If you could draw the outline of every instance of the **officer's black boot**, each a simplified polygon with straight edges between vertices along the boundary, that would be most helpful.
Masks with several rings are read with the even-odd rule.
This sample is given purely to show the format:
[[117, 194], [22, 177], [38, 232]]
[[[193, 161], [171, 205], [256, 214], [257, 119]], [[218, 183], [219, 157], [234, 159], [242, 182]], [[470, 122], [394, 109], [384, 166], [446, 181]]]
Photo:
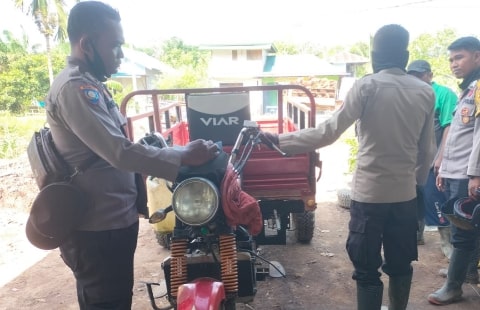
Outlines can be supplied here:
[[397, 276], [393, 277], [389, 277], [389, 287], [388, 291], [389, 297], [389, 303], [388, 310], [405, 310], [408, 303], [411, 284], [412, 278], [412, 273], [407, 275]]
[[364, 286], [357, 284], [357, 310], [379, 310], [381, 309], [383, 294], [383, 284], [380, 286], [374, 286], [370, 285]]
[[462, 285], [466, 277], [467, 269], [472, 256], [473, 251], [466, 251], [468, 250], [454, 248], [451, 257], [449, 265], [447, 279], [442, 288], [433, 293], [428, 296], [428, 301], [433, 304], [438, 305], [444, 305], [460, 300], [463, 293], [462, 289]]

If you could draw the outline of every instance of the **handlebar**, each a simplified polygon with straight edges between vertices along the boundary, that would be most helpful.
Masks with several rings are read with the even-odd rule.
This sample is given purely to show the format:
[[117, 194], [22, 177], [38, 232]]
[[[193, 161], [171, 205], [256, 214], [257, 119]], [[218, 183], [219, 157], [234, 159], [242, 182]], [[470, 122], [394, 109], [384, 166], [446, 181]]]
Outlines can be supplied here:
[[[229, 161], [234, 167], [237, 172], [241, 171], [249, 158], [253, 147], [262, 143], [266, 145], [271, 149], [276, 151], [283, 156], [288, 155], [284, 152], [276, 145], [272, 142], [268, 140], [269, 143], [265, 143], [265, 140], [261, 139], [262, 132], [256, 121], [244, 120], [244, 126], [238, 135], [234, 145], [233, 145], [230, 156]], [[239, 154], [242, 143], [246, 139], [245, 145], [247, 145], [243, 151], [241, 156], [237, 159]]]
[[[287, 156], [287, 153], [283, 152], [276, 144], [269, 140], [265, 137], [265, 140], [262, 140], [263, 143], [267, 145], [270, 149], [274, 150], [281, 154], [283, 156]], [[269, 143], [265, 143], [266, 140]]]
[[142, 138], [139, 141], [140, 144], [145, 145], [154, 146], [160, 148], [164, 148], [168, 147], [168, 143], [167, 142], [161, 134], [157, 132], [153, 132], [149, 134], [147, 134]]

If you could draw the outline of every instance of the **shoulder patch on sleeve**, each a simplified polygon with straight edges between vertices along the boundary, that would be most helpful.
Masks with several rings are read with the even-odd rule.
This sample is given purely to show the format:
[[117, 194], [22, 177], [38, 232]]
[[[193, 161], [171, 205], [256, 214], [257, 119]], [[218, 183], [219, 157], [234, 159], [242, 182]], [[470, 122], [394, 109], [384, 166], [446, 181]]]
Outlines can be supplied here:
[[480, 115], [480, 80], [477, 80], [477, 81], [475, 89], [474, 97], [475, 109], [475, 117], [479, 117]]
[[475, 99], [475, 104], [478, 105], [480, 104], [480, 80], [478, 80], [476, 86], [475, 92], [475, 96], [474, 101]]
[[98, 104], [100, 98], [99, 91], [94, 86], [86, 84], [79, 86], [84, 95], [91, 104]]

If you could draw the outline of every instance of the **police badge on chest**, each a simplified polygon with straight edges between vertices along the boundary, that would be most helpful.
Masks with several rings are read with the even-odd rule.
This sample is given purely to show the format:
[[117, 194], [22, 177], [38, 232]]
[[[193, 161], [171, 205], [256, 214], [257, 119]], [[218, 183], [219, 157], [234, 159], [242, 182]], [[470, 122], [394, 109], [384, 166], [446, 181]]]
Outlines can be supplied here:
[[461, 113], [462, 123], [467, 124], [468, 124], [470, 119], [469, 112], [469, 108], [465, 107], [463, 109], [462, 107]]

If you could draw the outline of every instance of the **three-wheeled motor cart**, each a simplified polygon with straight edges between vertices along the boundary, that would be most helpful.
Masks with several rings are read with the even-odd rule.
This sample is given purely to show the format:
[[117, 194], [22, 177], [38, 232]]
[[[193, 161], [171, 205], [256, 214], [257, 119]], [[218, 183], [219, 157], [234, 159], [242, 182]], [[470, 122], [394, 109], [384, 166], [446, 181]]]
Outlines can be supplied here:
[[[199, 138], [220, 142], [224, 150], [228, 153], [243, 125], [244, 120], [255, 120], [262, 131], [284, 133], [315, 126], [315, 100], [312, 94], [307, 88], [297, 85], [274, 85], [266, 86], [207, 88], [188, 89], [144, 90], [135, 91], [127, 95], [122, 102], [120, 109], [127, 119], [127, 134], [132, 141], [137, 141], [146, 134], [156, 132], [161, 134], [169, 146], [184, 145], [190, 141]], [[264, 145], [261, 145], [253, 151], [241, 175], [242, 189], [259, 201], [264, 224], [263, 230], [255, 239], [257, 244], [286, 244], [286, 232], [293, 229], [298, 242], [308, 242], [313, 238], [315, 223], [314, 212], [316, 208], [316, 184], [321, 174], [321, 163], [318, 152], [314, 152], [285, 157]], [[166, 181], [147, 177], [147, 184], [150, 213], [167, 206], [171, 198]], [[160, 244], [168, 247], [168, 236], [173, 228], [174, 218], [168, 219], [153, 226]], [[304, 100], [289, 100], [289, 94], [293, 91], [303, 94]]]

